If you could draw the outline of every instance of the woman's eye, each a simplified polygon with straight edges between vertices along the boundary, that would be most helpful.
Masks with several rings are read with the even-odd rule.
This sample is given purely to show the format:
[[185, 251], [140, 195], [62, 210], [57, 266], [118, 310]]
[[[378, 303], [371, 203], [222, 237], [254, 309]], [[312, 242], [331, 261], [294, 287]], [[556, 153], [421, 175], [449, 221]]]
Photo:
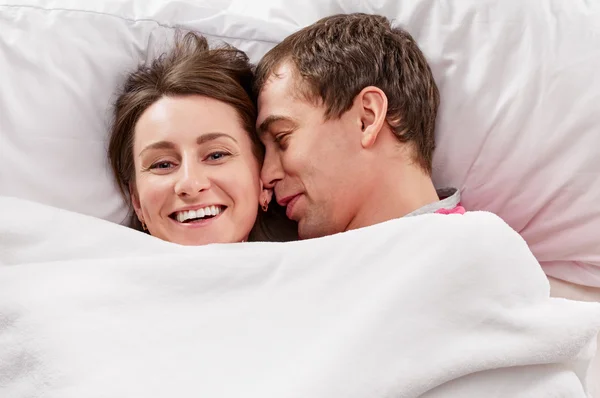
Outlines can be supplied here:
[[220, 160], [230, 155], [229, 153], [221, 151], [217, 152], [210, 153], [207, 157], [207, 160], [215, 161]]
[[162, 162], [157, 162], [151, 165], [153, 166], [149, 167], [152, 169], [167, 169], [173, 166], [171, 162], [164, 161]]

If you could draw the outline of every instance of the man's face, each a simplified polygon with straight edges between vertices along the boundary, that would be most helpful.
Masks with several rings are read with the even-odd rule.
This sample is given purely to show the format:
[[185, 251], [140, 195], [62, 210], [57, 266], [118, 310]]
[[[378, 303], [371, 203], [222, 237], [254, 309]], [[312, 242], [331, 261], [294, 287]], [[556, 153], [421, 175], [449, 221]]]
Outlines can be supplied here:
[[307, 102], [296, 92], [297, 85], [296, 78], [290, 65], [284, 63], [269, 79], [259, 95], [257, 127], [267, 151], [261, 175], [265, 187], [273, 188], [278, 202], [286, 208], [287, 217], [298, 222], [298, 232], [301, 239], [318, 237], [345, 231], [355, 216], [366, 193], [361, 175], [360, 152], [360, 119], [352, 109], [338, 119], [324, 120], [324, 107]]

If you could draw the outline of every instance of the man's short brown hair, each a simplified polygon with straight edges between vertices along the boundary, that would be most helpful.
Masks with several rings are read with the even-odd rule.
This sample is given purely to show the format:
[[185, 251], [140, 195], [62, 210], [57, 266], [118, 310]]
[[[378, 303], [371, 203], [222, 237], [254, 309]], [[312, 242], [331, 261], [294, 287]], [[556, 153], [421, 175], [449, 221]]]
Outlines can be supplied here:
[[388, 99], [387, 121], [400, 142], [413, 144], [415, 151], [415, 160], [426, 172], [431, 173], [433, 152], [435, 145], [434, 136], [435, 122], [439, 100], [439, 93], [430, 68], [423, 54], [409, 33], [399, 28], [392, 28], [390, 21], [382, 16], [358, 13], [346, 15], [336, 15], [324, 18], [309, 26], [289, 36], [266, 54], [256, 67], [254, 91], [257, 97], [266, 82], [284, 62], [290, 62], [296, 75], [297, 91], [304, 98], [314, 103], [322, 103], [325, 107], [325, 119], [338, 118], [352, 107], [354, 99], [365, 87], [376, 86], [384, 92]]

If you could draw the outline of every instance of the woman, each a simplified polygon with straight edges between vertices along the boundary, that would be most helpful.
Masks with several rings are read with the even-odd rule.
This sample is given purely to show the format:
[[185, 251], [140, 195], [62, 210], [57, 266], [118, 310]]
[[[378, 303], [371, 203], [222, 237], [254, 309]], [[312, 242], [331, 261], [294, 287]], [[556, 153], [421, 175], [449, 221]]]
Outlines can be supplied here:
[[131, 225], [161, 239], [184, 245], [240, 242], [248, 240], [289, 240], [295, 237], [294, 228], [271, 201], [273, 193], [263, 188], [260, 178], [260, 169], [264, 153], [263, 147], [254, 133], [256, 109], [251, 97], [252, 68], [243, 52], [231, 47], [209, 49], [206, 39], [194, 33], [188, 33], [182, 38], [178, 35], [172, 51], [159, 57], [149, 66], [142, 66], [128, 77], [115, 105], [109, 148], [109, 157], [113, 172], [122, 193], [135, 213]]

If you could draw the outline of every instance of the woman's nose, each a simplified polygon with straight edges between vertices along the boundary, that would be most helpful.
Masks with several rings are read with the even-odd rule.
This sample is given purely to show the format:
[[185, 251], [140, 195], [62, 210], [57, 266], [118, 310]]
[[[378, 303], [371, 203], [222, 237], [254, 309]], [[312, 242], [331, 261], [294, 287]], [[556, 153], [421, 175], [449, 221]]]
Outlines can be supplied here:
[[193, 196], [209, 188], [210, 188], [210, 180], [205, 169], [199, 164], [191, 162], [185, 162], [181, 165], [175, 186], [175, 193], [179, 196]]

